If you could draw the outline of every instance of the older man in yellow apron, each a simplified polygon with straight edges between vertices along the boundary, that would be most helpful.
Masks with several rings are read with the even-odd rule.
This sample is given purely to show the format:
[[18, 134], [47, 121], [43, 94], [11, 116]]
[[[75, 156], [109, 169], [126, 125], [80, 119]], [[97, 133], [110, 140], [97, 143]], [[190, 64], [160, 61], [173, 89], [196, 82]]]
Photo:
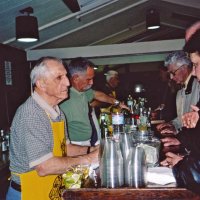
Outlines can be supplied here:
[[[63, 100], [68, 97], [68, 91], [69, 81], [66, 75], [66, 71], [61, 60], [53, 57], [45, 57], [40, 59], [31, 72], [31, 81], [34, 88], [34, 93], [18, 109], [13, 120], [11, 130], [10, 159], [11, 181], [6, 200], [57, 200], [61, 199], [62, 191], [62, 179], [61, 174], [65, 172], [69, 167], [80, 163], [80, 158], [82, 164], [89, 164], [91, 160], [96, 161], [98, 160], [98, 153], [96, 152], [83, 156], [74, 158], [70, 157], [66, 157], [66, 141], [67, 136], [66, 131], [64, 114], [59, 109], [58, 104]], [[67, 146], [71, 147], [70, 151], [78, 155], [83, 154], [87, 152], [87, 148], [83, 147], [73, 147], [67, 144]]]

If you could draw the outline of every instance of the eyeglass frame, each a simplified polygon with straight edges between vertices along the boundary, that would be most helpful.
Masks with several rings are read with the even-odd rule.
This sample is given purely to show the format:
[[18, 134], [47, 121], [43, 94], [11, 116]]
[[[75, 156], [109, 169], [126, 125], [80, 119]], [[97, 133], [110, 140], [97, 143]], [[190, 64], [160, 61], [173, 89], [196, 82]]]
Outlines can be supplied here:
[[172, 75], [174, 77], [175, 76], [177, 71], [182, 68], [185, 64], [182, 65], [175, 70], [173, 71], [168, 71], [169, 76]]

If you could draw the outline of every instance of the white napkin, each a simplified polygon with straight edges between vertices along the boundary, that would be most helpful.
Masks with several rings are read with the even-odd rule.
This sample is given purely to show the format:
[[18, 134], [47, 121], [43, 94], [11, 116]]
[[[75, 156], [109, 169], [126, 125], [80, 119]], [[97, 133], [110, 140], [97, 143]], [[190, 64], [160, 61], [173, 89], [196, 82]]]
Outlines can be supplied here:
[[172, 170], [171, 168], [165, 167], [151, 167], [153, 168], [148, 168], [147, 176], [147, 180], [148, 182], [157, 184], [161, 185], [165, 185], [171, 183], [176, 183], [176, 181], [173, 175]]

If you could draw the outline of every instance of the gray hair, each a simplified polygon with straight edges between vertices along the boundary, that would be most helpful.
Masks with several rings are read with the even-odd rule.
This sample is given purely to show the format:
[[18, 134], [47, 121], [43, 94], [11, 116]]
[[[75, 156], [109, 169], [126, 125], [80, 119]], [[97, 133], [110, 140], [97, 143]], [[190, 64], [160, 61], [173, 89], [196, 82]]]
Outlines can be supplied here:
[[167, 67], [170, 65], [174, 64], [175, 65], [178, 67], [181, 67], [183, 65], [187, 65], [188, 68], [192, 68], [192, 64], [190, 59], [188, 58], [187, 54], [183, 51], [173, 51], [175, 52], [171, 52], [166, 58], [164, 62], [164, 66]]
[[35, 86], [37, 80], [41, 78], [42, 77], [46, 77], [48, 75], [49, 71], [47, 63], [47, 61], [53, 60], [63, 64], [62, 60], [58, 58], [54, 57], [46, 56], [48, 57], [43, 57], [39, 59], [34, 67], [31, 72], [30, 77], [32, 85]]
[[72, 59], [68, 66], [69, 73], [71, 77], [75, 74], [80, 73], [84, 73], [86, 72], [88, 67], [94, 68], [95, 66], [92, 62], [86, 59], [86, 58], [79, 57], [77, 58]]

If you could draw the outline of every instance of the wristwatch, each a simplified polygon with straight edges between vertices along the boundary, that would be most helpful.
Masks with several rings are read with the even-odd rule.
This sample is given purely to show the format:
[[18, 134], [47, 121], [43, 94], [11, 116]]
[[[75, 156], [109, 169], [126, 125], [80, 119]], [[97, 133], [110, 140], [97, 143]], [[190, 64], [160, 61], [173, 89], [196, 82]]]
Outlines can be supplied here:
[[120, 103], [120, 101], [116, 99], [114, 103], [115, 106], [118, 106]]

